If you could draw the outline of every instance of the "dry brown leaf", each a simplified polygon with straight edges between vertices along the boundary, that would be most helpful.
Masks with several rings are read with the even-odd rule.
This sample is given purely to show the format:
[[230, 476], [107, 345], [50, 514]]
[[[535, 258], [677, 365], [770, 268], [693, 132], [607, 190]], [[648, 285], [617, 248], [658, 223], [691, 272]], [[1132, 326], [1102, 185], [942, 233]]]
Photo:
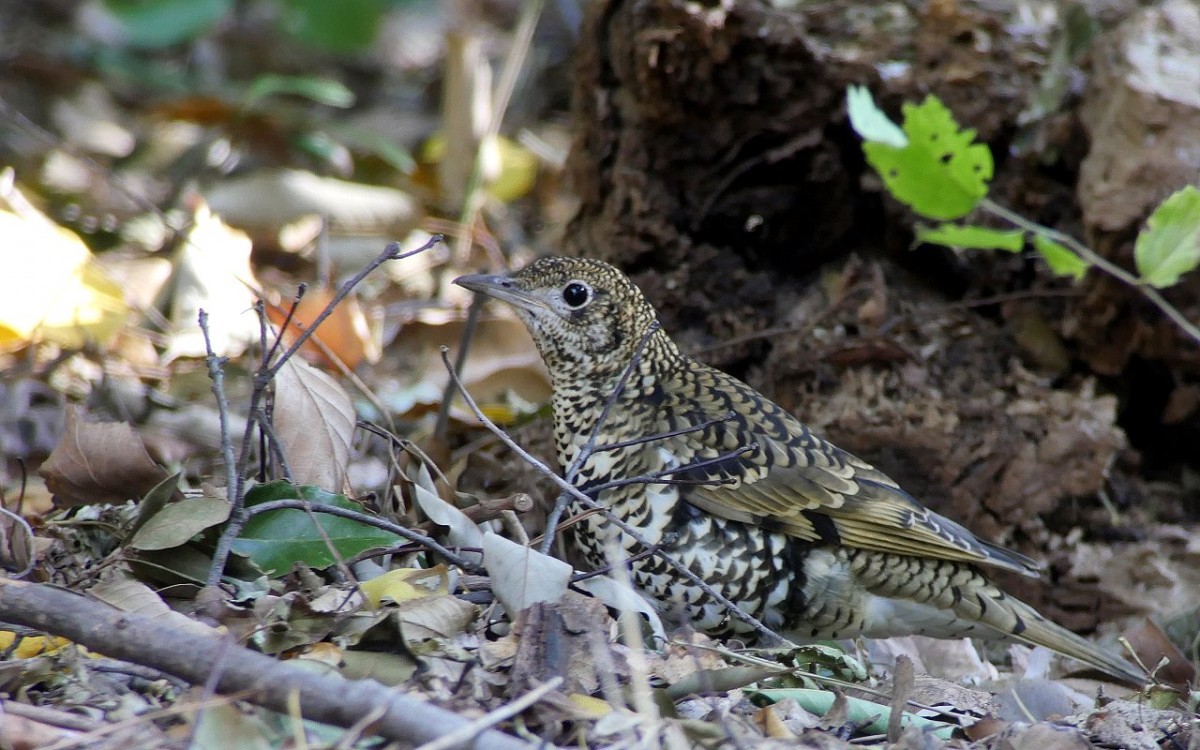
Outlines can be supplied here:
[[1196, 667], [1180, 648], [1176, 646], [1157, 624], [1148, 618], [1144, 618], [1139, 624], [1125, 631], [1124, 636], [1143, 664], [1153, 670], [1165, 656], [1170, 662], [1154, 674], [1158, 680], [1173, 685], [1182, 687], [1192, 683], [1196, 676]]
[[53, 495], [55, 504], [61, 508], [106, 502], [118, 502], [139, 498], [166, 478], [167, 472], [151, 459], [141, 439], [128, 424], [88, 422], [83, 419], [76, 406], [67, 406], [64, 430], [61, 439], [39, 471]]
[[124, 612], [153, 619], [171, 625], [174, 629], [192, 632], [198, 635], [212, 635], [215, 631], [209, 626], [171, 609], [155, 591], [145, 584], [129, 578], [117, 577], [100, 582], [87, 591], [89, 595]]
[[284, 364], [275, 378], [275, 396], [274, 428], [282, 452], [292, 473], [292, 480], [299, 485], [314, 485], [333, 492], [344, 491], [356, 416], [350, 397], [331, 376], [293, 357]]
[[[313, 337], [319, 339], [329, 353], [350, 369], [356, 368], [364, 359], [371, 362], [378, 361], [381, 346], [372, 336], [359, 303], [355, 297], [346, 297], [321, 324]], [[287, 328], [282, 333], [285, 343], [290, 344], [324, 310], [335, 294], [333, 290], [310, 287], [296, 305]], [[335, 364], [320, 346], [310, 339], [299, 351], [308, 361], [333, 369]], [[291, 306], [289, 301], [285, 306], [271, 305], [266, 310], [267, 317], [278, 327], [288, 318], [288, 311]]]
[[483, 542], [484, 562], [492, 581], [493, 593], [514, 618], [520, 611], [538, 602], [558, 602], [566, 594], [573, 569], [566, 563], [514, 542], [489, 531], [485, 533]]
[[[523, 324], [514, 318], [490, 318], [479, 321], [469, 347], [465, 365], [460, 374], [469, 391], [478, 402], [486, 407], [501, 402], [509, 395], [529, 404], [539, 405], [548, 401], [550, 393], [549, 378], [540, 356]], [[422, 362], [416, 373], [416, 382], [410, 384], [416, 403], [436, 403], [441, 397], [449, 378], [440, 354], [441, 346], [449, 346], [451, 361], [455, 359], [462, 337], [463, 321], [454, 321], [439, 325], [419, 324], [406, 328], [395, 347], [389, 347], [389, 356], [412, 355], [408, 360]], [[453, 417], [467, 423], [476, 423], [476, 418], [457, 397], [450, 410]]]
[[261, 171], [244, 178], [222, 180], [209, 191], [206, 197], [213, 210], [231, 224], [258, 234], [277, 234], [281, 228], [304, 216], [317, 215], [327, 217], [331, 231], [340, 232], [384, 233], [394, 236], [405, 236], [422, 218], [422, 210], [409, 195], [393, 188], [361, 184], [320, 176], [301, 170]]

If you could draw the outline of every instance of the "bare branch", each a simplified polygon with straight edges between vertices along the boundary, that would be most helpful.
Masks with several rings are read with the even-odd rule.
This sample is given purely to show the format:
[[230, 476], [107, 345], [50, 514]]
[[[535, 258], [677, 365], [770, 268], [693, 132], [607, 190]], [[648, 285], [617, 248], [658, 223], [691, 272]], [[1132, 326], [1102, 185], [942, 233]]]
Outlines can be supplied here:
[[[273, 362], [268, 359], [269, 353], [276, 351], [274, 346], [268, 351], [264, 345], [264, 358], [255, 376], [248, 412], [252, 416], [262, 413], [262, 404], [269, 386], [281, 366], [297, 352], [331, 313], [366, 276], [387, 261], [404, 259], [431, 249], [443, 240], [442, 235], [433, 235], [426, 243], [412, 251], [402, 252], [398, 242], [388, 243], [384, 251], [344, 284], [310, 325], [303, 329], [289, 348]], [[222, 446], [227, 462], [227, 476], [235, 490], [230, 490], [231, 513], [216, 544], [206, 583], [211, 586], [219, 583], [235, 539], [239, 536], [249, 516], [245, 508], [245, 483], [244, 464], [248, 459], [256, 419], [249, 419], [243, 437], [240, 456], [235, 464], [232, 459], [232, 439], [229, 433], [226, 411], [222, 411], [221, 428]], [[222, 393], [218, 395], [218, 404], [227, 406]], [[261, 300], [256, 307], [261, 319], [263, 311]], [[210, 360], [214, 356], [209, 345]], [[214, 377], [214, 392], [218, 388]]]
[[[318, 672], [232, 644], [220, 635], [204, 635], [182, 630], [168, 622], [118, 610], [98, 601], [54, 587], [0, 579], [0, 608], [5, 621], [67, 638], [95, 652], [155, 669], [198, 686], [210, 677], [211, 664], [224, 662], [215, 682], [215, 690], [222, 695], [238, 695], [250, 702], [278, 712], [288, 712], [290, 705], [300, 705], [304, 718], [348, 728], [373, 711], [381, 715], [373, 731], [385, 738], [407, 744], [429, 742], [472, 725], [454, 713], [370, 680], [351, 680], [325, 672]], [[472, 726], [473, 750], [533, 750], [533, 745], [493, 729], [485, 729], [476, 736]]]

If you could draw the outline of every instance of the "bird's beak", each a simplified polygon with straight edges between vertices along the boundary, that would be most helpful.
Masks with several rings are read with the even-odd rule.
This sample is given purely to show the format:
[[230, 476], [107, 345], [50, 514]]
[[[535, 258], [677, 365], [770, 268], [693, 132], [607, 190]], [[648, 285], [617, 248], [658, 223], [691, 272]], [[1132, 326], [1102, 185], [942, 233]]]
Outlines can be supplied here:
[[456, 278], [453, 283], [474, 292], [483, 294], [523, 309], [534, 310], [545, 308], [545, 304], [517, 286], [510, 277], [501, 275], [468, 275]]

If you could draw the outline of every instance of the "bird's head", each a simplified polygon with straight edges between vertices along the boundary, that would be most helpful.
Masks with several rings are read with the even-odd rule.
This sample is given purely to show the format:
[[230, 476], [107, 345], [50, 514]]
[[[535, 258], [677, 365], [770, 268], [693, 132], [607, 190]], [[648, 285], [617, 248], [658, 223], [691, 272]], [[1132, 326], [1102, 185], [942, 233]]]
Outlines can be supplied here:
[[458, 277], [454, 283], [510, 304], [527, 326], [553, 377], [558, 381], [612, 377], [620, 374], [637, 351], [640, 343], [656, 319], [655, 312], [637, 287], [620, 271], [605, 262], [579, 258], [545, 257], [510, 275], [478, 275]]

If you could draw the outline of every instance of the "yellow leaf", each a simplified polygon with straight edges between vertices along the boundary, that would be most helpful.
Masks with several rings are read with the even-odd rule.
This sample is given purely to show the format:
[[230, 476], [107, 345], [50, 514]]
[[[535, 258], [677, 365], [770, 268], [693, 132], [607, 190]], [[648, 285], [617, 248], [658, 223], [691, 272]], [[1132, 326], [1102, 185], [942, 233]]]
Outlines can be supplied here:
[[613, 708], [609, 703], [599, 698], [577, 693], [572, 693], [568, 697], [571, 703], [581, 710], [584, 714], [591, 718], [598, 718], [612, 712]]
[[[12, 658], [19, 659], [28, 659], [39, 655], [52, 653], [68, 646], [71, 642], [67, 639], [59, 637], [30, 636], [20, 638], [18, 645], [12, 653]], [[0, 651], [7, 652], [17, 640], [16, 634], [11, 631], [0, 631]]]
[[360, 584], [361, 591], [373, 608], [379, 608], [385, 599], [392, 602], [399, 603], [429, 596], [435, 594], [449, 594], [448, 582], [444, 565], [429, 569], [420, 569], [414, 568], [393, 570]]
[[0, 251], [0, 266], [5, 270], [0, 276], [0, 351], [14, 350], [32, 342], [46, 341], [68, 348], [80, 347], [88, 341], [106, 345], [123, 325], [129, 311], [122, 289], [99, 267], [86, 245], [73, 232], [45, 221], [28, 218], [6, 211], [0, 211], [0, 236], [6, 238]]
[[[495, 136], [481, 146], [485, 188], [493, 197], [502, 202], [509, 203], [529, 193], [535, 185], [538, 169], [538, 160], [534, 154], [519, 143], [502, 136]], [[447, 146], [445, 135], [439, 132], [434, 134], [425, 142], [418, 157], [424, 164], [436, 164], [445, 158]]]

